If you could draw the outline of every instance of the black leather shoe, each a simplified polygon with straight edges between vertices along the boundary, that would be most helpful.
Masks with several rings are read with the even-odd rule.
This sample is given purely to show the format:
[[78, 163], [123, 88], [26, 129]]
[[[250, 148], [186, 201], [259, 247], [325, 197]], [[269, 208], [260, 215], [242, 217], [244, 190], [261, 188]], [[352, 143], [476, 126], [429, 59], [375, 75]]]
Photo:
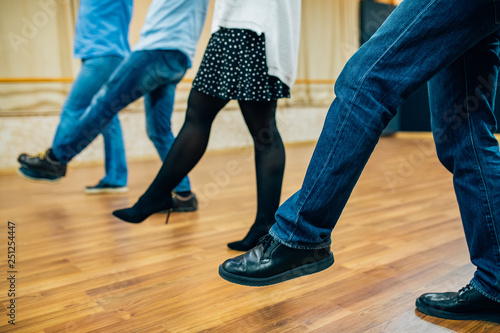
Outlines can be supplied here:
[[39, 180], [48, 180], [51, 178], [60, 178], [66, 175], [67, 166], [52, 158], [51, 157], [52, 153], [52, 149], [50, 148], [36, 155], [30, 155], [23, 153], [18, 156], [18, 161], [25, 170], [31, 170], [35, 172], [41, 176], [37, 177], [33, 177], [30, 179]]
[[312, 250], [296, 249], [290, 248], [281, 244], [269, 235], [262, 237], [254, 248], [244, 254], [234, 258], [226, 260], [219, 268], [219, 275], [226, 280], [238, 284], [250, 286], [264, 286], [278, 283], [302, 276], [319, 272], [331, 266], [334, 261], [333, 255], [329, 248], [316, 249]]
[[457, 292], [433, 293], [427, 293], [420, 296], [416, 301], [416, 308], [423, 313], [428, 315], [446, 319], [465, 320], [481, 320], [500, 323], [500, 303], [492, 300], [484, 296], [469, 284]]

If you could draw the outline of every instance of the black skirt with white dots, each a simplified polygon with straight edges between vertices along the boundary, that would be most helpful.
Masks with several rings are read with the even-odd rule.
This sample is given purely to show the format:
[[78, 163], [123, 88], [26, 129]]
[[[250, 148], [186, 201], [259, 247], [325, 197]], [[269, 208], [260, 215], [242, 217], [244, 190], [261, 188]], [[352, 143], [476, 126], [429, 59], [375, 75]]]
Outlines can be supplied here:
[[211, 36], [198, 72], [193, 82], [192, 88], [200, 92], [223, 99], [230, 100], [267, 101], [290, 97], [290, 88], [276, 77], [268, 74], [265, 49], [265, 34], [259, 35], [251, 30], [222, 28]]

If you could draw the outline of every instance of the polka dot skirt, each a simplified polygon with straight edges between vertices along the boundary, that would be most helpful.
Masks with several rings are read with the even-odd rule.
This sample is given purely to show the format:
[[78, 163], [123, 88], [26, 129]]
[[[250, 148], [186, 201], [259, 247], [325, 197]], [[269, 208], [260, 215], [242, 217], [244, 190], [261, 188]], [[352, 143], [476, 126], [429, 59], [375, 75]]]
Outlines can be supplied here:
[[221, 28], [211, 36], [198, 72], [193, 82], [193, 89], [203, 93], [223, 99], [247, 100], [252, 101], [268, 101], [286, 97], [290, 97], [290, 89], [276, 77], [268, 75], [265, 50], [265, 34], [259, 35], [250, 30]]

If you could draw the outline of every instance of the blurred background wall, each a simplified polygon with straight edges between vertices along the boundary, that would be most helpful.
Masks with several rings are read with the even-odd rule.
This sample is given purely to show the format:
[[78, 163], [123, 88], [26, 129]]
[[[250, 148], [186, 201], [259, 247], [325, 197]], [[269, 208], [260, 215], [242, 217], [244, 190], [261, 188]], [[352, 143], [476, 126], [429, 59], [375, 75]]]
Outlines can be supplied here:
[[[79, 4], [79, 0], [0, 0], [0, 170], [16, 167], [16, 157], [21, 152], [35, 153], [50, 146], [58, 121], [58, 115], [72, 81], [79, 69], [79, 60], [72, 58], [75, 19]], [[319, 134], [328, 106], [334, 97], [333, 83], [347, 60], [359, 48], [359, 3], [355, 0], [302, 0], [302, 10], [301, 41], [299, 58], [298, 79], [292, 91], [292, 99], [281, 99], [278, 120], [280, 129], [286, 142], [314, 141]], [[251, 141], [237, 106], [233, 102], [218, 116], [212, 132], [209, 149], [224, 149], [251, 145]], [[128, 158], [152, 157], [156, 154], [145, 133], [142, 100], [139, 100], [120, 113], [126, 145]], [[213, 4], [212, 0], [204, 31], [198, 46], [194, 65], [177, 89], [173, 123], [176, 132], [182, 124], [188, 94], [209, 37]], [[136, 42], [151, 0], [135, 0], [129, 39], [132, 47]], [[82, 161], [102, 160], [103, 155], [102, 142], [99, 138], [76, 159]]]

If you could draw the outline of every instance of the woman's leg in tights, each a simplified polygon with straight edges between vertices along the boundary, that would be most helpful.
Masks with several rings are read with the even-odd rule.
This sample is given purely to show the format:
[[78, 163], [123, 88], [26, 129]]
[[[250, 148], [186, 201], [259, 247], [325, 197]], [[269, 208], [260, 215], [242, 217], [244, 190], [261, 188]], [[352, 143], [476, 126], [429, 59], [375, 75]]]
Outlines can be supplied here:
[[192, 89], [188, 101], [188, 106], [185, 121], [168, 154], [162, 166], [153, 182], [133, 207], [116, 211], [112, 213], [117, 217], [128, 222], [137, 223], [141, 222], [152, 214], [170, 208], [172, 204], [171, 192], [199, 161], [205, 152], [208, 142], [211, 126], [216, 115], [229, 101], [207, 95]]
[[267, 234], [269, 230], [274, 223], [274, 214], [279, 206], [285, 162], [285, 150], [279, 132], [277, 128], [275, 114], [276, 112], [277, 100], [267, 102], [238, 101], [245, 121], [254, 141], [254, 145], [257, 191], [257, 212], [255, 221], [248, 233], [243, 240], [227, 244], [232, 249], [246, 251], [254, 247], [259, 239], [261, 237]]

